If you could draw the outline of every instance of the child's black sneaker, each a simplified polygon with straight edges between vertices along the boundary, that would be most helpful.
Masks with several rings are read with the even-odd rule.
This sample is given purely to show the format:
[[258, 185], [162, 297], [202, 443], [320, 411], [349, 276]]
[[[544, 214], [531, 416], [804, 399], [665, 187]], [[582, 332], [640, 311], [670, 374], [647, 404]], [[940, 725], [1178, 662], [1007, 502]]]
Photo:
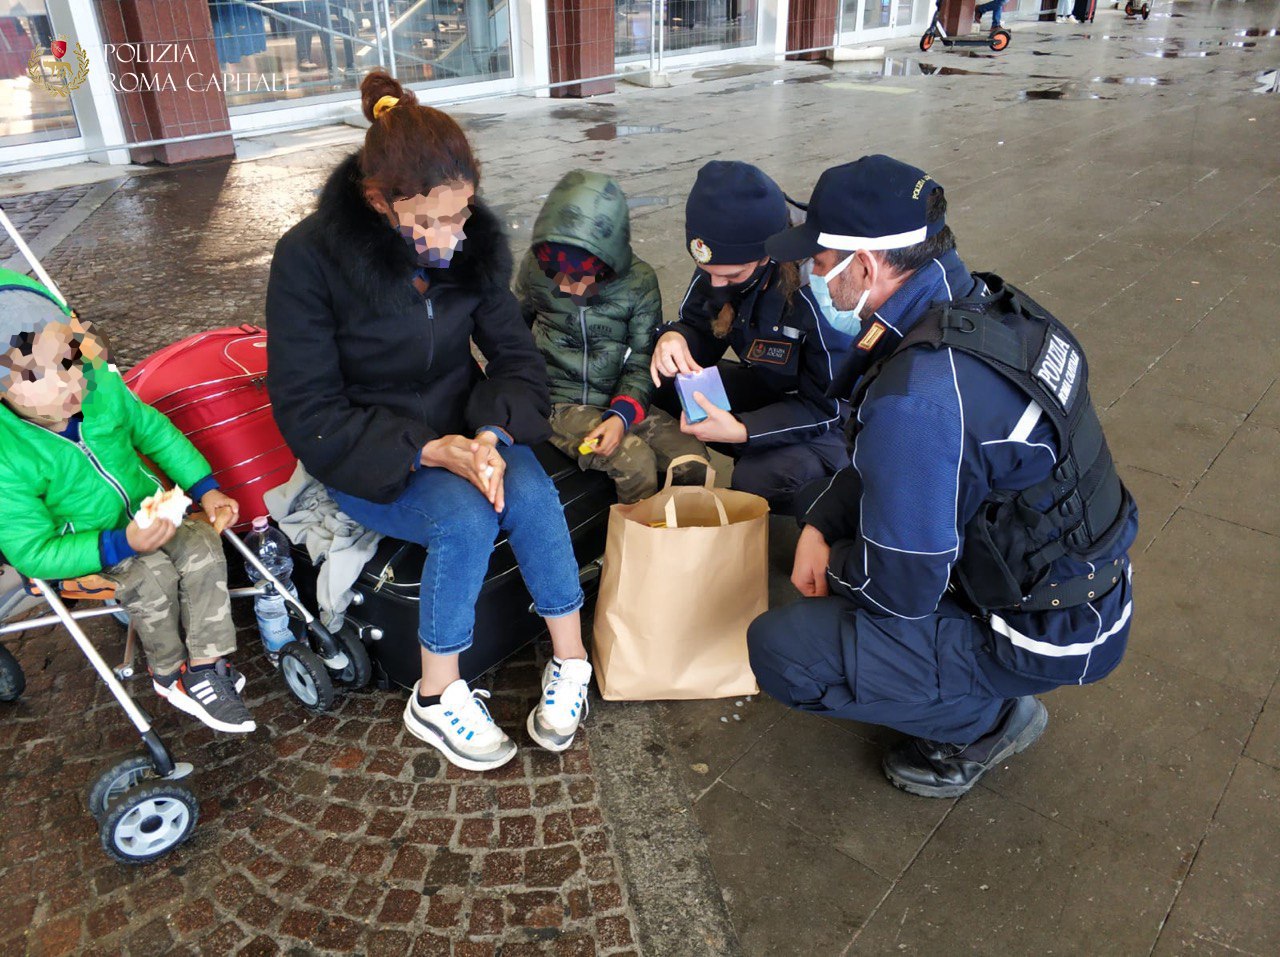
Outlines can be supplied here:
[[[153, 680], [153, 690], [161, 698], [167, 700], [174, 684], [181, 674], [181, 669], [168, 675], [157, 675], [152, 669], [147, 668]], [[227, 665], [232, 677], [233, 685], [237, 694], [242, 694], [247, 681], [246, 677], [228, 662]]]
[[184, 664], [179, 679], [169, 686], [167, 700], [176, 708], [196, 717], [211, 728], [230, 733], [247, 733], [256, 729], [256, 723], [241, 699], [236, 687], [236, 678], [243, 678], [224, 660], [220, 660], [214, 665], [193, 670]]

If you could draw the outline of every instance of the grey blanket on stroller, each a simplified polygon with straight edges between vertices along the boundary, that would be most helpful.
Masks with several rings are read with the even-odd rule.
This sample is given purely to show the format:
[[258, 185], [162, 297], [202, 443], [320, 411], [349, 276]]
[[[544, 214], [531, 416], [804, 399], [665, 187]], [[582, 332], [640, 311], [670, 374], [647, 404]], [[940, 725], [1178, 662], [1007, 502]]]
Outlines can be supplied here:
[[382, 536], [361, 526], [339, 509], [323, 484], [309, 475], [300, 462], [287, 483], [265, 493], [264, 499], [271, 516], [290, 541], [305, 548], [313, 564], [317, 565], [316, 592], [321, 622], [332, 631], [341, 628], [352, 597], [352, 588], [365, 565], [373, 556]]

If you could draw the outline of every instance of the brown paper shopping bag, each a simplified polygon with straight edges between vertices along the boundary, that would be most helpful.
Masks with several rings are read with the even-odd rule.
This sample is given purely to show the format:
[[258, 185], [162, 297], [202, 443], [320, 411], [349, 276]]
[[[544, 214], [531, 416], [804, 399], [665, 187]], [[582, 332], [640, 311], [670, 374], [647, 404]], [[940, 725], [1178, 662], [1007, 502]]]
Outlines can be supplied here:
[[768, 502], [756, 495], [713, 487], [716, 472], [707, 464], [706, 487], [672, 486], [672, 469], [686, 461], [706, 461], [696, 456], [683, 456], [672, 461], [663, 491], [636, 504], [612, 506], [594, 626], [596, 673], [602, 696], [608, 700], [692, 699], [754, 694], [759, 690], [747, 661], [746, 627], [768, 608]]

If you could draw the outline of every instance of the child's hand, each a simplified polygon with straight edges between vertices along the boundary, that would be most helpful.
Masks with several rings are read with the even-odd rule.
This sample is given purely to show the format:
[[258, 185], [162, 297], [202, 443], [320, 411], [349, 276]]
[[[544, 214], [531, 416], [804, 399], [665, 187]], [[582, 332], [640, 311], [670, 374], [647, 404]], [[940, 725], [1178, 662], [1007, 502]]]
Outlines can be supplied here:
[[161, 548], [171, 540], [176, 533], [176, 526], [167, 519], [161, 519], [154, 522], [146, 529], [142, 529], [135, 519], [130, 521], [126, 529], [126, 537], [129, 544], [138, 554], [148, 554]]
[[237, 523], [239, 516], [239, 503], [216, 488], [204, 493], [200, 501], [200, 506], [217, 532], [221, 534], [226, 528]]
[[618, 448], [626, 432], [623, 420], [618, 415], [610, 415], [605, 417], [603, 421], [584, 437], [581, 445], [596, 444], [592, 452], [606, 457], [611, 456]]

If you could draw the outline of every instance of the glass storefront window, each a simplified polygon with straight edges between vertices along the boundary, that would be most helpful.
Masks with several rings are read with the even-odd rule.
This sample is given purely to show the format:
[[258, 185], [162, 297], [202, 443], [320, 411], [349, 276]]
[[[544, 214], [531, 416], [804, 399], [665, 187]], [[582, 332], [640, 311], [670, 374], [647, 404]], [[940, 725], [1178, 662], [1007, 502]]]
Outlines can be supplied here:
[[[232, 108], [357, 89], [361, 78], [373, 67], [394, 65], [397, 76], [405, 83], [437, 82], [441, 84], [512, 76], [509, 0], [210, 0], [210, 11], [219, 58], [226, 78], [226, 99]], [[281, 79], [264, 90], [262, 83], [238, 83], [236, 77], [276, 76]]]
[[0, 0], [0, 145], [9, 146], [75, 137], [79, 132], [69, 93], [76, 87], [76, 64], [73, 49], [54, 45], [58, 39], [44, 2]]
[[[664, 49], [667, 53], [747, 47], [757, 44], [758, 0], [667, 0], [662, 28]], [[615, 57], [620, 60], [640, 58], [649, 54], [651, 28], [655, 18], [649, 0], [615, 0]]]
[[871, 30], [889, 27], [891, 23], [893, 0], [864, 0], [863, 15], [861, 25], [862, 30]]

